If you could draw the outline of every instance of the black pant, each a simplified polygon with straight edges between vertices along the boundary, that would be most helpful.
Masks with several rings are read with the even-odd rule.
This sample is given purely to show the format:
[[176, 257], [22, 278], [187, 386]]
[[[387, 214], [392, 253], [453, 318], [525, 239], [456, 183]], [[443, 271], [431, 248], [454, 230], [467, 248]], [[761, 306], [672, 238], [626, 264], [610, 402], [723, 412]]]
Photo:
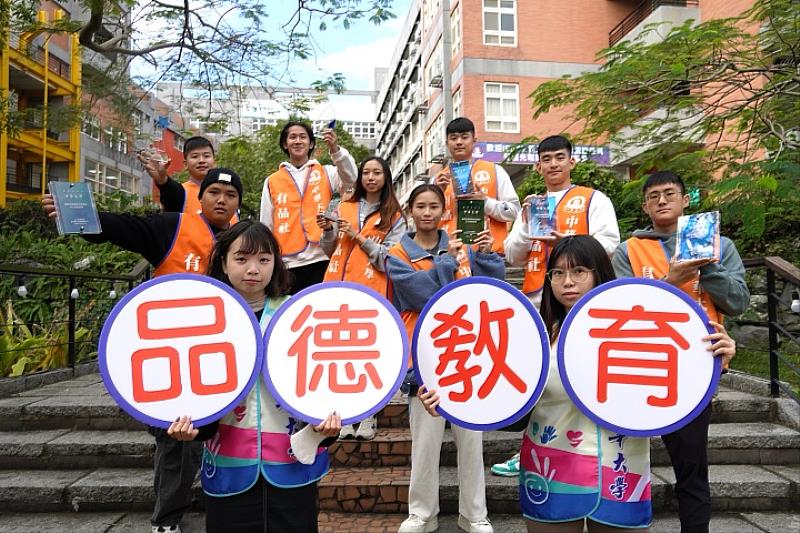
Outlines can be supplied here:
[[710, 403], [701, 414], [686, 426], [672, 433], [661, 436], [669, 454], [676, 479], [674, 492], [678, 502], [678, 508], [681, 525], [681, 533], [708, 533], [711, 514], [711, 501], [707, 449], [709, 424], [710, 424], [712, 408]]
[[289, 269], [291, 280], [291, 284], [290, 294], [293, 295], [308, 287], [322, 282], [328, 266], [329, 261], [325, 260]]
[[206, 533], [318, 533], [318, 492], [316, 483], [296, 488], [277, 488], [269, 483], [260, 475], [258, 480], [252, 488], [238, 495], [219, 497], [206, 496]]
[[167, 435], [165, 429], [150, 427], [148, 431], [156, 437], [156, 448], [154, 456], [154, 480], [155, 502], [154, 510], [151, 519], [151, 524], [155, 526], [173, 526], [179, 524], [185, 511], [191, 507], [192, 501], [192, 486], [200, 466], [202, 455], [202, 442], [196, 441], [178, 441]]

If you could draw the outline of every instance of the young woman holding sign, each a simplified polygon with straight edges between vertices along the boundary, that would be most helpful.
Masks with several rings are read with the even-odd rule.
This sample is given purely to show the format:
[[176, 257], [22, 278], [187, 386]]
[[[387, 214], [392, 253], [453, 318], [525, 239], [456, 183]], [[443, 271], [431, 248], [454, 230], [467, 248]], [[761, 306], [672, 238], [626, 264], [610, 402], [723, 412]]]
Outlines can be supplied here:
[[[331, 258], [323, 281], [348, 281], [365, 285], [383, 296], [387, 295], [387, 280], [383, 271], [387, 251], [407, 232], [407, 223], [393, 189], [391, 171], [387, 162], [378, 156], [366, 158], [360, 165], [353, 195], [339, 204], [335, 217], [337, 222], [332, 222], [321, 213], [317, 215], [317, 225], [324, 230], [320, 243], [323, 251]], [[372, 440], [376, 433], [376, 415], [361, 421], [356, 432], [351, 424], [343, 427], [340, 438], [355, 438], [361, 440]]]
[[[410, 340], [420, 312], [433, 295], [451, 281], [475, 274], [504, 280], [505, 270], [502, 258], [492, 251], [493, 240], [490, 232], [486, 230], [480, 233], [471, 247], [465, 246], [457, 236], [449, 236], [444, 230], [438, 229], [444, 210], [445, 196], [437, 185], [420, 185], [410, 193], [409, 204], [416, 231], [407, 233], [387, 254], [386, 268], [393, 303], [401, 314]], [[409, 386], [410, 420], [412, 440], [412, 466], [409, 493], [409, 516], [399, 528], [399, 533], [425, 533], [438, 530], [439, 496], [439, 456], [445, 429], [444, 419], [429, 418], [420, 400], [416, 396], [417, 388], [412, 372], [404, 385]], [[452, 430], [456, 443], [459, 474], [459, 527], [472, 533], [492, 533], [493, 529], [487, 518], [482, 450], [482, 433], [453, 426]]]
[[[581, 235], [560, 239], [549, 257], [542, 296], [541, 313], [550, 335], [552, 355], [548, 381], [544, 393], [531, 413], [530, 420], [524, 433], [521, 454], [521, 505], [524, 516], [528, 519], [528, 531], [540, 533], [583, 533], [585, 525], [590, 533], [634, 529], [648, 531], [651, 520], [649, 439], [623, 436], [598, 426], [582, 413], [568, 396], [560, 378], [555, 352], [562, 323], [570, 310], [582, 296], [598, 285], [616, 279], [606, 251], [592, 236]], [[717, 356], [733, 357], [733, 343], [721, 325], [711, 322], [718, 332], [703, 339], [714, 342], [709, 349]], [[438, 401], [437, 391], [423, 391], [420, 397], [429, 413], [434, 414]]]
[[[276, 404], [260, 378], [257, 383], [241, 403], [219, 421], [199, 428], [193, 426], [189, 417], [181, 417], [170, 426], [167, 433], [177, 440], [205, 440], [201, 480], [206, 495], [206, 528], [208, 532], [246, 532], [287, 531], [309, 533], [317, 533], [317, 481], [328, 472], [327, 452], [318, 449], [333, 442], [341, 427], [341, 418], [334, 413], [316, 427], [308, 425], [299, 429], [301, 425]], [[288, 271], [280, 257], [280, 249], [274, 235], [261, 223], [244, 220], [217, 237], [207, 275], [230, 285], [245, 299], [259, 319], [263, 331], [278, 308], [288, 297], [284, 295], [288, 285]]]

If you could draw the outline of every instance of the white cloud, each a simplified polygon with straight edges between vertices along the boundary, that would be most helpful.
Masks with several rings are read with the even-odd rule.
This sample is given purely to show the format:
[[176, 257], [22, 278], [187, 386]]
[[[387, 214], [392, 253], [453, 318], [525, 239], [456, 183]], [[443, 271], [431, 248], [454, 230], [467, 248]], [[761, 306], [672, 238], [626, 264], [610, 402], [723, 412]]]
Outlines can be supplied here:
[[345, 77], [346, 88], [354, 90], [374, 90], [374, 68], [379, 67], [388, 67], [397, 44], [403, 21], [399, 17], [377, 27], [374, 31], [376, 36], [381, 35], [386, 36], [361, 44], [350, 46], [338, 51], [319, 55], [314, 59], [303, 64], [301, 68], [310, 79], [325, 78], [335, 73], [342, 73]]

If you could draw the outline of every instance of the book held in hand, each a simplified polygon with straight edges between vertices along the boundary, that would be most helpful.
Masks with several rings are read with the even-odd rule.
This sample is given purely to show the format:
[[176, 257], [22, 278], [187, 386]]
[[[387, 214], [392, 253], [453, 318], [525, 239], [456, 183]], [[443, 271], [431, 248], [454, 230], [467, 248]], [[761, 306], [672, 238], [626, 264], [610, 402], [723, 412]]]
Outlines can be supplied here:
[[98, 234], [102, 232], [95, 204], [89, 182], [70, 182], [52, 181], [48, 183], [49, 192], [53, 196], [57, 215], [56, 220], [59, 234]]
[[473, 200], [459, 199], [457, 202], [457, 229], [460, 230], [459, 237], [464, 244], [472, 244], [477, 237], [477, 234], [485, 230], [484, 200]]
[[528, 198], [528, 236], [533, 237], [549, 236], [556, 229], [550, 217], [548, 197], [544, 195], [540, 196], [533, 196]]
[[708, 212], [682, 216], [678, 218], [677, 226], [675, 256], [675, 261], [685, 261], [701, 259], [719, 259], [720, 251], [720, 216], [718, 211]]
[[453, 187], [456, 197], [470, 195], [474, 193], [474, 187], [471, 175], [471, 165], [469, 161], [457, 161], [459, 162], [454, 162], [449, 165], [450, 169]]

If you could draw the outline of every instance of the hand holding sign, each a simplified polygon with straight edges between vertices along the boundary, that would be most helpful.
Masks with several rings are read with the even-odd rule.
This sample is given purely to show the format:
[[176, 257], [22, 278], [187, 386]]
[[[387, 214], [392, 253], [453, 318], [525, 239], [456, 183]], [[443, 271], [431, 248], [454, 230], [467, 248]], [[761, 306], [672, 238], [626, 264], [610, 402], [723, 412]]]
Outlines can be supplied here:
[[299, 419], [317, 425], [335, 409], [341, 424], [352, 424], [378, 411], [387, 403], [398, 388], [406, 372], [408, 345], [402, 321], [393, 306], [377, 293], [358, 284], [346, 282], [328, 282], [303, 290], [282, 306], [273, 317], [265, 334], [266, 350], [264, 377], [270, 392], [280, 405]]
[[138, 286], [124, 297], [114, 308], [104, 324], [98, 349], [100, 369], [106, 388], [119, 405], [134, 418], [153, 426], [168, 428], [179, 418], [188, 415], [196, 427], [220, 418], [243, 399], [257, 378], [263, 358], [260, 328], [246, 302], [228, 286], [211, 278], [185, 274], [177, 274], [160, 277]]
[[439, 402], [436, 407], [433, 392], [421, 399], [454, 424], [470, 429], [486, 431], [509, 425], [528, 413], [543, 391], [549, 368], [549, 343], [541, 318], [527, 298], [507, 283], [485, 277], [471, 277], [449, 284], [434, 295], [421, 313], [414, 334], [412, 353], [417, 381], [437, 393]]
[[622, 434], [641, 437], [660, 435], [675, 431], [695, 418], [710, 401], [720, 376], [720, 359], [709, 354], [708, 340], [724, 340], [708, 326], [708, 319], [703, 309], [684, 292], [660, 281], [637, 278], [617, 280], [595, 288], [584, 296], [571, 310], [564, 321], [558, 344], [559, 371], [567, 393], [583, 413], [598, 424]]

